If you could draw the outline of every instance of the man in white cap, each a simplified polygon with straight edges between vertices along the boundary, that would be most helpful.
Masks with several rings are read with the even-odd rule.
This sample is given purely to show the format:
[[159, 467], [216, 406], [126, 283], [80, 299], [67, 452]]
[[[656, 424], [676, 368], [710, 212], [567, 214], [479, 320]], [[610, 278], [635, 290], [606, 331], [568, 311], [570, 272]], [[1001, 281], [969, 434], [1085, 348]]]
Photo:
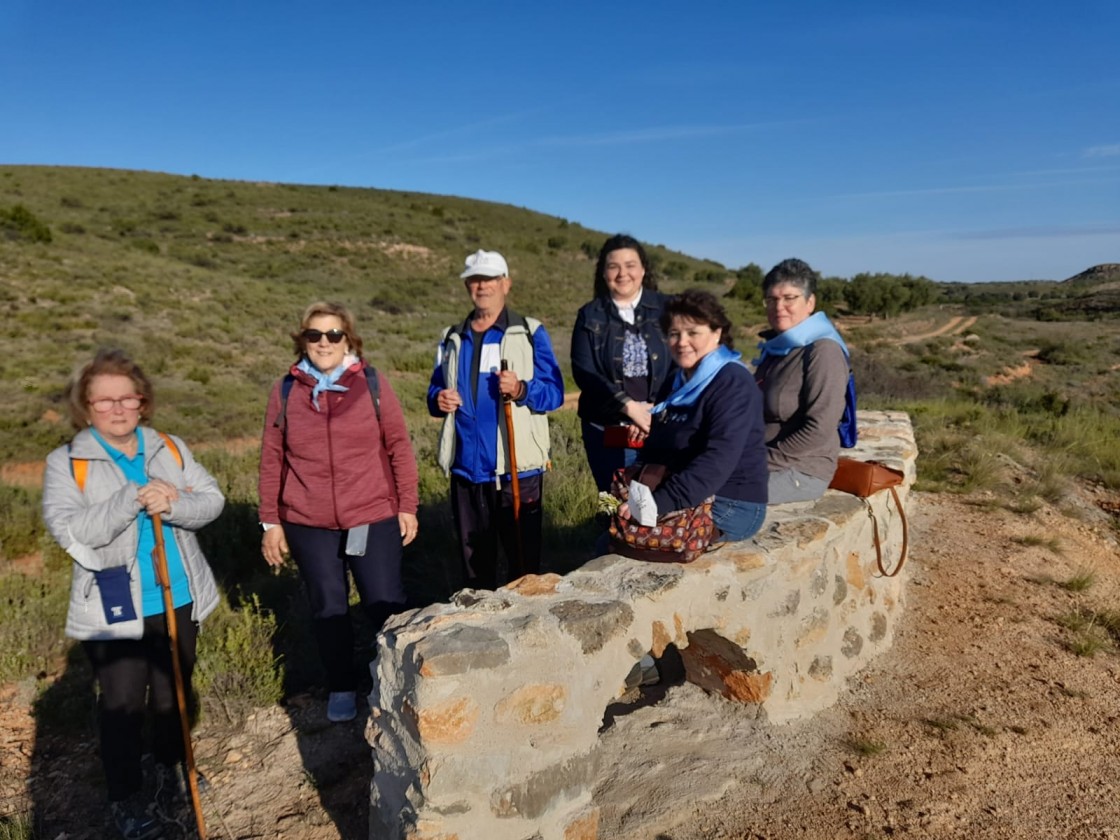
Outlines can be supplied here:
[[[505, 258], [496, 251], [479, 250], [467, 257], [462, 277], [474, 308], [461, 323], [444, 329], [428, 393], [428, 409], [434, 417], [443, 417], [437, 460], [451, 480], [450, 499], [468, 586], [493, 590], [499, 585], [498, 544], [503, 546], [508, 565], [507, 581], [540, 570], [542, 512], [541, 507], [542, 474], [549, 467], [550, 449], [547, 413], [563, 404], [563, 380], [547, 332], [538, 320], [521, 316], [505, 306], [511, 283]], [[516, 518], [503, 399], [511, 400], [520, 507]]]

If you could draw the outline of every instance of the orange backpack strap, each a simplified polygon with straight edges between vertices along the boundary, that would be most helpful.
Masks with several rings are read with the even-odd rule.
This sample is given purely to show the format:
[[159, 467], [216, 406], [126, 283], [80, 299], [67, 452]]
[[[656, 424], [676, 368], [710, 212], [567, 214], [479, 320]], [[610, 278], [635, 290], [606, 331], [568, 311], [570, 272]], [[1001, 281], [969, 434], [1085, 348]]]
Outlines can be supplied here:
[[[88, 473], [88, 459], [70, 458], [71, 471], [80, 492], [84, 493], [84, 489]], [[182, 454], [170, 435], [162, 432], [158, 432], [180, 468], [184, 465]]]
[[86, 482], [88, 471], [88, 460], [71, 458], [71, 470], [79, 491], [83, 493]]
[[168, 447], [180, 468], [183, 468], [183, 456], [171, 437], [167, 434], [159, 431], [159, 435]]

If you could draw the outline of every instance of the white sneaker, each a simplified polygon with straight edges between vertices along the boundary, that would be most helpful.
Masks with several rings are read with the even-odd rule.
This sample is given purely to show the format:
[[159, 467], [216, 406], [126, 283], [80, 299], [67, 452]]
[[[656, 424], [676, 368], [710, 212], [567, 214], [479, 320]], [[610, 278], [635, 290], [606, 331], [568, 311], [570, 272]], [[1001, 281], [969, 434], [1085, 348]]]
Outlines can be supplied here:
[[330, 722], [344, 722], [353, 720], [357, 715], [355, 690], [347, 692], [331, 692], [328, 700], [327, 717]]

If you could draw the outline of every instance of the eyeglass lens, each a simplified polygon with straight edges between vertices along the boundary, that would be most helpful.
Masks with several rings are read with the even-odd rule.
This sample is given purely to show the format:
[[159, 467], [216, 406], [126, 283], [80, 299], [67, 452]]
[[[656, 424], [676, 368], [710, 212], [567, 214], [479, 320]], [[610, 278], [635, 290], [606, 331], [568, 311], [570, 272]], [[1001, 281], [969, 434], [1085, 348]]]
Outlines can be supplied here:
[[112, 410], [115, 405], [119, 405], [126, 410], [135, 410], [139, 409], [143, 402], [143, 398], [139, 396], [127, 396], [119, 399], [112, 399], [106, 398], [94, 400], [89, 403], [94, 410], [99, 413], [106, 413]]

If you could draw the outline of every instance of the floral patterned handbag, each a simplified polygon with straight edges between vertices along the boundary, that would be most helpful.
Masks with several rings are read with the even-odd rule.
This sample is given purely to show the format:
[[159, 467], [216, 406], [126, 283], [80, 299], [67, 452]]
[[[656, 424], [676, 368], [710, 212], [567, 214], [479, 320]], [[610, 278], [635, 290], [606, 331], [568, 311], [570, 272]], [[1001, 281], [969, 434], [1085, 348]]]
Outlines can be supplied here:
[[[621, 519], [616, 512], [611, 515], [609, 529], [611, 550], [620, 555], [645, 561], [687, 563], [692, 562], [707, 550], [715, 533], [715, 528], [711, 513], [714, 495], [694, 507], [667, 513], [659, 517], [656, 526], [642, 526], [632, 519]], [[648, 464], [621, 468], [616, 472], [612, 482], [612, 495], [621, 502], [629, 501], [628, 487], [631, 481], [636, 480], [654, 490], [668, 477], [668, 469], [664, 465]]]

